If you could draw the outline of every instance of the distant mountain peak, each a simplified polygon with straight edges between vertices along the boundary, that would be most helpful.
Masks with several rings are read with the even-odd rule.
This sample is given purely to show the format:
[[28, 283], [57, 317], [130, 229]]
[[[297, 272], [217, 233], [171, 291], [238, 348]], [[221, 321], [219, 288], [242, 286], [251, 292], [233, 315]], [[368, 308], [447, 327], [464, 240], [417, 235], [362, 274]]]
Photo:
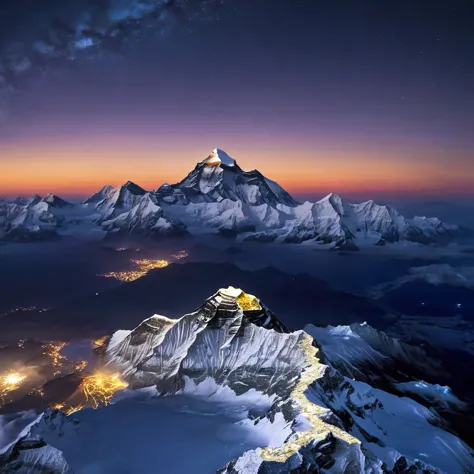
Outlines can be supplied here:
[[84, 204], [88, 204], [97, 203], [104, 199], [109, 194], [114, 191], [114, 187], [110, 185], [105, 185], [97, 192], [86, 200], [85, 199]]
[[138, 195], [144, 195], [148, 192], [135, 183], [129, 180], [123, 185], [120, 187], [126, 189], [133, 194]]
[[344, 213], [344, 202], [340, 195], [334, 193], [330, 193], [318, 202], [321, 203], [329, 203], [332, 207], [339, 215], [343, 215]]
[[59, 208], [70, 207], [72, 206], [72, 204], [61, 198], [55, 195], [50, 193], [42, 200], [46, 203], [53, 207]]

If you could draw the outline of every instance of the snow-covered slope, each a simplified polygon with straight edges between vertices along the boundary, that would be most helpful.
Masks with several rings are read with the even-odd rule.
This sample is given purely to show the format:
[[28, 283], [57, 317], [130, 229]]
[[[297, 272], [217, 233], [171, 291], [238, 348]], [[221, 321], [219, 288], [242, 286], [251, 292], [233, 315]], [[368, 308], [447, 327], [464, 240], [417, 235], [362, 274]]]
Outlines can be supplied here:
[[[186, 230], [185, 226], [178, 220], [171, 220], [166, 218], [154, 195], [147, 193], [137, 199], [130, 196], [129, 205], [133, 206], [129, 211], [121, 213], [115, 218], [106, 220], [102, 222], [102, 227], [112, 235], [119, 236], [132, 234], [137, 236], [152, 237], [167, 235], [175, 235], [184, 234]], [[113, 215], [116, 209], [109, 215]], [[104, 209], [101, 206], [100, 210]]]
[[104, 195], [103, 199], [98, 202], [95, 206], [96, 212], [100, 215], [99, 220], [101, 222], [114, 218], [125, 212], [127, 212], [139, 204], [146, 192], [143, 188], [130, 181], [112, 190], [107, 190], [107, 187], [102, 189], [97, 193], [91, 199], [100, 194]]
[[21, 204], [16, 201], [11, 202], [4, 200], [0, 200], [0, 240], [15, 241], [31, 241], [58, 238], [57, 229], [62, 223], [63, 219], [54, 212], [54, 207], [47, 201], [35, 195]]
[[324, 355], [324, 362], [332, 367], [344, 376], [354, 380], [361, 381], [396, 395], [409, 396], [431, 410], [435, 414], [455, 432], [462, 433], [470, 426], [469, 417], [470, 405], [459, 399], [445, 384], [451, 380], [451, 374], [435, 356], [441, 356], [428, 346], [410, 345], [373, 328], [364, 323], [347, 326], [325, 327], [306, 326], [305, 331], [312, 335], [320, 346]]
[[[95, 412], [78, 412], [67, 417], [59, 411], [49, 411], [0, 457], [8, 474], [16, 471], [31, 474], [49, 466], [51, 472], [80, 472], [92, 466], [107, 466], [103, 472], [112, 472], [113, 451], [118, 444], [126, 466], [139, 466], [142, 474], [156, 472], [156, 459], [174, 449], [179, 453], [190, 452], [189, 443], [206, 447], [206, 456], [227, 464], [216, 472], [232, 474], [283, 473], [311, 473], [315, 472], [384, 474], [399, 473], [463, 474], [474, 470], [474, 452], [457, 437], [445, 429], [445, 423], [434, 410], [430, 410], [428, 396], [424, 406], [411, 398], [412, 385], [402, 387], [408, 397], [401, 397], [344, 375], [329, 361], [337, 359], [333, 345], [343, 349], [351, 365], [367, 356], [377, 364], [379, 360], [392, 355], [401, 359], [417, 354], [381, 334], [361, 332], [365, 343], [355, 342], [355, 351], [343, 348], [343, 344], [352, 345], [355, 332], [347, 332], [348, 338], [334, 342], [334, 328], [329, 328], [328, 334], [318, 333], [321, 343], [304, 331], [289, 332], [258, 298], [231, 287], [220, 290], [195, 311], [175, 320], [155, 315], [131, 331], [119, 331], [111, 337], [104, 351], [104, 370], [119, 371], [130, 386], [111, 407], [104, 407]], [[216, 427], [229, 445], [214, 444], [212, 449], [204, 442], [216, 432], [209, 427], [194, 432], [195, 417], [201, 412], [198, 404], [210, 400], [214, 408], [205, 410], [208, 421], [221, 406], [234, 413], [235, 424], [248, 430], [244, 443], [231, 426]], [[169, 424], [149, 423], [164, 396], [188, 415]], [[163, 433], [181, 431], [185, 444], [154, 443], [152, 450], [148, 441], [155, 431], [155, 439], [163, 439]], [[183, 464], [179, 462], [165, 467], [168, 474], [183, 473]], [[201, 463], [194, 463], [194, 473], [201, 474], [212, 472]], [[137, 434], [125, 443], [119, 441], [131, 431]], [[101, 445], [100, 451], [95, 448], [91, 438]], [[108, 446], [99, 440], [114, 439]], [[236, 445], [246, 447], [236, 453]], [[367, 350], [368, 340], [375, 346]]]
[[365, 323], [361, 324], [356, 323], [349, 326], [336, 326], [318, 327], [311, 325], [306, 326], [305, 330], [319, 343], [326, 358], [326, 362], [346, 376], [370, 383], [383, 384], [387, 387], [394, 383], [411, 380], [415, 377], [427, 376], [440, 378], [447, 375], [441, 365], [427, 353], [425, 349], [407, 344], [376, 329]]
[[105, 185], [96, 193], [84, 201], [84, 204], [94, 204], [94, 205], [101, 201], [110, 195], [115, 189], [113, 186], [109, 185]]

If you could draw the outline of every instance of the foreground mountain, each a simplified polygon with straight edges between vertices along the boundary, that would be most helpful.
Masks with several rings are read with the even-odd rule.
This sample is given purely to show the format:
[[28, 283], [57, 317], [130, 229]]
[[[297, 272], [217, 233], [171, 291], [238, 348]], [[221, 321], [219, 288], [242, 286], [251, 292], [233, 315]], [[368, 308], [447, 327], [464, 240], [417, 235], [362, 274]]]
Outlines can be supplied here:
[[[450, 474], [474, 472], [474, 452], [451, 431], [455, 431], [431, 406], [429, 400], [415, 401], [408, 389], [404, 398], [377, 388], [375, 377], [370, 384], [347, 376], [344, 367], [339, 368], [328, 341], [335, 332], [331, 329], [322, 344], [305, 331], [289, 332], [258, 298], [232, 287], [218, 291], [195, 311], [175, 320], [156, 315], [146, 320], [133, 330], [116, 331], [101, 350], [103, 371], [117, 372], [128, 386], [111, 406], [77, 412], [67, 416], [59, 410], [48, 411], [25, 428], [17, 441], [6, 448], [0, 458], [4, 473], [67, 472], [124, 472], [156, 473], [157, 462], [169, 474], [185, 472], [243, 474], [270, 472], [307, 474], [315, 472], [389, 474], [415, 473]], [[364, 344], [357, 343], [351, 365], [366, 359], [375, 360], [393, 355], [402, 359], [416, 354], [417, 349], [403, 346], [392, 339], [363, 329]], [[86, 393], [85, 403], [94, 406], [95, 400]], [[424, 356], [419, 367], [431, 365]], [[352, 344], [351, 337], [340, 345]]]
[[56, 196], [50, 195], [40, 201], [47, 204], [46, 213], [50, 212], [51, 208], [64, 210], [60, 220], [45, 217], [42, 210], [31, 210], [28, 218], [18, 221], [16, 216], [33, 205], [28, 201], [5, 202], [2, 206], [18, 206], [13, 210], [1, 210], [2, 237], [31, 234], [31, 240], [42, 235], [68, 233], [68, 227], [75, 226], [72, 232], [80, 232], [83, 226], [99, 226], [105, 234], [152, 238], [167, 235], [214, 233], [249, 241], [296, 243], [309, 242], [328, 245], [337, 250], [358, 250], [359, 246], [400, 242], [411, 242], [421, 244], [444, 244], [462, 236], [465, 232], [457, 226], [445, 224], [436, 218], [416, 217], [408, 219], [392, 208], [369, 201], [359, 204], [349, 204], [336, 194], [331, 194], [317, 202], [298, 203], [279, 185], [264, 176], [257, 170], [243, 171], [234, 159], [221, 150], [215, 149], [207, 158], [197, 164], [194, 170], [176, 184], [165, 184], [152, 193], [129, 181], [116, 189], [106, 185], [82, 204], [73, 206]]

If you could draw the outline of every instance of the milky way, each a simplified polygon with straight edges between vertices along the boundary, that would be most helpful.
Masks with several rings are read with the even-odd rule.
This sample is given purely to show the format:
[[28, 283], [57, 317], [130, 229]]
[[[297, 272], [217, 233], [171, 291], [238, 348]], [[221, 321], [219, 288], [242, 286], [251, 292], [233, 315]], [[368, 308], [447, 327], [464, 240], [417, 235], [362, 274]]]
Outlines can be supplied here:
[[36, 78], [53, 67], [61, 67], [81, 57], [97, 58], [98, 55], [106, 53], [122, 53], [142, 38], [163, 34], [177, 22], [191, 23], [199, 19], [213, 14], [215, 6], [222, 2], [215, 0], [76, 0], [72, 2], [60, 2], [56, 0], [36, 1], [22, 0], [13, 8], [0, 6], [0, 92], [4, 95], [21, 88], [29, 80]]

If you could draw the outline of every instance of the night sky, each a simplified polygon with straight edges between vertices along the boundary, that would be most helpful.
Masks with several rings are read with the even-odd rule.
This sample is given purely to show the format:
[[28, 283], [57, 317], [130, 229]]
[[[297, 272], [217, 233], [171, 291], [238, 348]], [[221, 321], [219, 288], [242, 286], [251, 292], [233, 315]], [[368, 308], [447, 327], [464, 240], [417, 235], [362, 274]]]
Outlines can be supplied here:
[[[117, 51], [104, 50], [48, 65], [47, 69], [35, 66], [18, 76], [18, 84], [4, 86], [0, 127], [0, 195], [10, 195], [54, 192], [64, 196], [88, 195], [105, 184], [118, 185], [130, 179], [148, 189], [179, 180], [216, 147], [226, 150], [245, 169], [256, 168], [295, 194], [320, 196], [331, 191], [350, 196], [394, 196], [433, 197], [474, 196], [474, 1], [245, 0], [226, 0], [189, 18], [177, 14], [162, 21], [159, 29], [149, 28]], [[44, 34], [57, 11], [58, 1], [20, 1], [0, 7], [0, 48], [3, 52], [3, 72], [9, 66], [5, 54], [15, 41], [30, 42]], [[69, 18], [75, 18], [86, 5], [85, 0], [70, 1]], [[96, 9], [105, 8], [109, 2], [100, 1]]]

